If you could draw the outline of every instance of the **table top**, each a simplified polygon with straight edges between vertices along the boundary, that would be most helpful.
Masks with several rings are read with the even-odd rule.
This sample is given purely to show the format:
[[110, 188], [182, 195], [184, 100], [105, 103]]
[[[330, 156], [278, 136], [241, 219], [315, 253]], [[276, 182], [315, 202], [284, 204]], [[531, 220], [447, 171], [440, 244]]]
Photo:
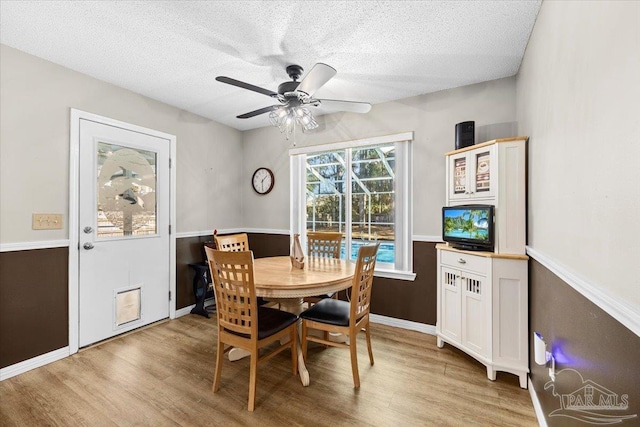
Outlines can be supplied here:
[[274, 257], [260, 258], [254, 260], [254, 279], [257, 296], [280, 298], [298, 298], [342, 290], [350, 287], [356, 265], [345, 260], [325, 258], [305, 258], [305, 269], [298, 269], [293, 267], [289, 256]]

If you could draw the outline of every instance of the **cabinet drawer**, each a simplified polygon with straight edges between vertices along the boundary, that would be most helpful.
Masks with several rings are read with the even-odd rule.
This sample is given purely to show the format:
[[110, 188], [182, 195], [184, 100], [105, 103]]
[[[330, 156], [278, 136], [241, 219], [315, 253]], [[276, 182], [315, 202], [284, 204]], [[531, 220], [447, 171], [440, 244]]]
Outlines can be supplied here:
[[489, 259], [485, 257], [450, 251], [445, 250], [441, 250], [441, 263], [452, 267], [476, 272], [481, 275], [486, 276], [488, 272], [488, 263]]

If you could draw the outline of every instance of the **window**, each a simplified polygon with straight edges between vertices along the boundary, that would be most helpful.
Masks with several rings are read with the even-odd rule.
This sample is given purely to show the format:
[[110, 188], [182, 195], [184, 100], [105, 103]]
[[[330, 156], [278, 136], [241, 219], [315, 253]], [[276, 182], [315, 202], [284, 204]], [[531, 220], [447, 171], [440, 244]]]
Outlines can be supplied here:
[[356, 260], [359, 246], [373, 242], [380, 242], [376, 271], [379, 276], [414, 279], [412, 271], [410, 152], [412, 132], [369, 139], [337, 143], [319, 146], [290, 149], [291, 159], [292, 196], [291, 215], [292, 233], [300, 233], [305, 248], [307, 231], [338, 231], [344, 234], [341, 258]]

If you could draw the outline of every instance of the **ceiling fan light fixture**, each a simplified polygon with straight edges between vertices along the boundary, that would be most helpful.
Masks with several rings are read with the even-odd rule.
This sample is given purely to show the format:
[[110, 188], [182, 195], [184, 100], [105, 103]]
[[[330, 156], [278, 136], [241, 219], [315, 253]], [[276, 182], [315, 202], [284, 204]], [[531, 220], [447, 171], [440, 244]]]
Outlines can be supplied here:
[[224, 76], [215, 77], [217, 81], [238, 87], [277, 99], [281, 105], [272, 105], [237, 116], [238, 119], [248, 119], [268, 112], [271, 125], [278, 128], [289, 139], [290, 135], [295, 132], [296, 124], [305, 133], [320, 127], [307, 106], [318, 107], [325, 102], [333, 110], [361, 113], [366, 113], [372, 108], [369, 103], [313, 98], [315, 93], [337, 73], [333, 67], [323, 63], [317, 63], [307, 75], [299, 82], [303, 69], [300, 65], [291, 65], [286, 68], [287, 73], [292, 80], [280, 84], [276, 92]]
[[317, 128], [319, 125], [308, 108], [299, 106], [284, 106], [274, 109], [269, 115], [270, 122], [274, 127], [278, 127], [281, 132], [285, 134], [286, 139], [289, 139], [290, 135], [295, 131], [296, 124], [301, 127], [302, 131], [306, 133], [307, 132]]

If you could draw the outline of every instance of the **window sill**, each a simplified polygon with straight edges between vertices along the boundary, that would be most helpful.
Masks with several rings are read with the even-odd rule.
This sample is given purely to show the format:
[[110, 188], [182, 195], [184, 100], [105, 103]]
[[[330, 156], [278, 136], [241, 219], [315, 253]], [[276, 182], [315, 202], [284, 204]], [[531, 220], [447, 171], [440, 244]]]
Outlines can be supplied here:
[[383, 269], [376, 269], [374, 273], [374, 277], [380, 277], [399, 280], [414, 281], [416, 277], [415, 273], [408, 271], [391, 270]]

